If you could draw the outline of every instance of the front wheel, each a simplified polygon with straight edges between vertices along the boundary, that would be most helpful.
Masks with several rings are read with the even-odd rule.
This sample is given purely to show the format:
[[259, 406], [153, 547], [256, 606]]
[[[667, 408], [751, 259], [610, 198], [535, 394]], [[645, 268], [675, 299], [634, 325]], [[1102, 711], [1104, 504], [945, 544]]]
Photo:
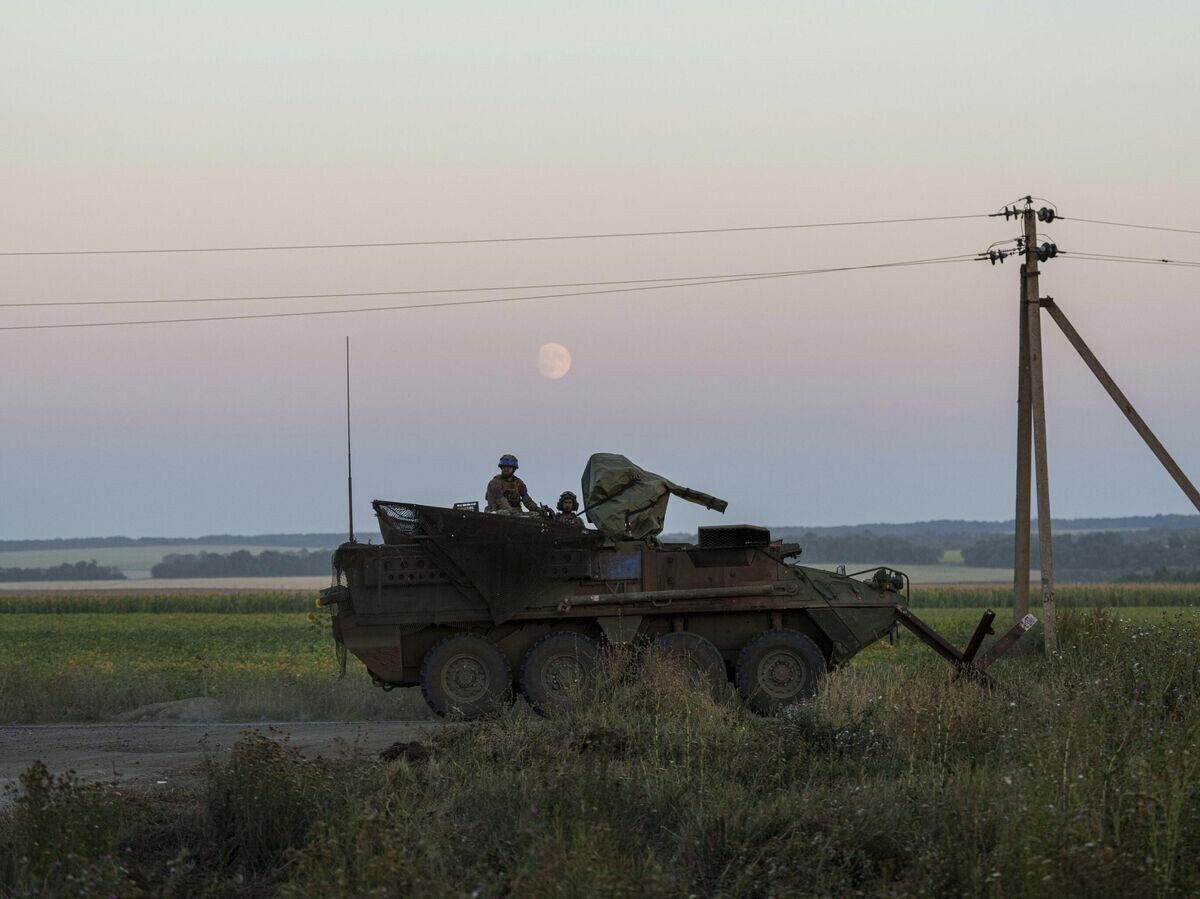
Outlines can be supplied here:
[[737, 661], [735, 679], [739, 691], [752, 709], [761, 715], [769, 715], [813, 697], [826, 670], [825, 659], [820, 649], [812, 639], [800, 632], [788, 629], [777, 629], [767, 631], [752, 639], [742, 648]]

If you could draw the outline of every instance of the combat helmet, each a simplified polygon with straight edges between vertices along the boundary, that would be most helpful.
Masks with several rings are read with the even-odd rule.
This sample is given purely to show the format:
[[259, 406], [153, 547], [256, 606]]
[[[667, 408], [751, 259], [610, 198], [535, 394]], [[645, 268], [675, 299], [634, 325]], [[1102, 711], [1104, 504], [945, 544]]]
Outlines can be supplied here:
[[515, 469], [519, 468], [518, 458], [515, 455], [506, 453], [500, 457], [498, 467], [510, 466]]

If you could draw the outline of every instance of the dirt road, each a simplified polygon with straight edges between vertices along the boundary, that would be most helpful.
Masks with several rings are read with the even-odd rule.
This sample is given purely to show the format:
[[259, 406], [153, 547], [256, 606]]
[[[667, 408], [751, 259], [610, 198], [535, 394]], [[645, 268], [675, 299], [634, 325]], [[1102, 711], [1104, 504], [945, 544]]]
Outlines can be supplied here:
[[[398, 741], [420, 740], [422, 733], [439, 725], [428, 721], [412, 722], [345, 722], [185, 723], [76, 724], [0, 726], [0, 790], [16, 783], [22, 771], [39, 758], [56, 774], [72, 769], [83, 778], [107, 781], [114, 780], [144, 789], [166, 789], [194, 779], [203, 753], [211, 748], [229, 748], [244, 731], [256, 731], [280, 740], [286, 737], [289, 744], [310, 758], [319, 755], [332, 758], [356, 748], [374, 754]], [[0, 794], [0, 804], [11, 796]]]

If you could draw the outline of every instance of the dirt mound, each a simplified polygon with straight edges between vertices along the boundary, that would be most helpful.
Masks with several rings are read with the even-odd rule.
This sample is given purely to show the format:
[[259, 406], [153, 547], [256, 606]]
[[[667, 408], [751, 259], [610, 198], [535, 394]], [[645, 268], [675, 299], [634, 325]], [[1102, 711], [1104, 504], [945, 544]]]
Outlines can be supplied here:
[[180, 700], [149, 704], [115, 716], [114, 720], [124, 722], [153, 721], [210, 722], [218, 722], [224, 720], [224, 709], [220, 701], [210, 697], [193, 697]]
[[415, 763], [426, 761], [431, 755], [429, 747], [417, 741], [409, 742], [396, 742], [379, 753], [379, 758], [384, 761], [394, 761], [400, 759], [406, 759], [410, 762]]

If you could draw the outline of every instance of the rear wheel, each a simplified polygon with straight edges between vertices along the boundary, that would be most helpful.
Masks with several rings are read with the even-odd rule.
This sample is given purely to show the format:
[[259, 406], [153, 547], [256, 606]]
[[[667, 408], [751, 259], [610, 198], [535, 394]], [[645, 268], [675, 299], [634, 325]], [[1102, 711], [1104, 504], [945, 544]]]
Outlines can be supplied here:
[[551, 716], [575, 706], [590, 693], [594, 685], [596, 664], [599, 656], [599, 647], [595, 640], [571, 631], [553, 631], [539, 639], [527, 652], [522, 662], [519, 678], [521, 692], [535, 711], [544, 716]]
[[740, 652], [736, 666], [736, 682], [738, 689], [750, 707], [759, 714], [768, 715], [813, 697], [826, 670], [825, 659], [816, 643], [806, 635], [790, 629], [776, 629], [767, 631], [750, 640]]
[[511, 694], [512, 682], [511, 668], [506, 656], [495, 643], [477, 634], [462, 633], [450, 636], [436, 643], [425, 655], [420, 669], [420, 685], [424, 698], [433, 711], [443, 717], [471, 720], [496, 712], [504, 705]]
[[672, 632], [659, 637], [653, 642], [651, 652], [654, 657], [666, 660], [668, 664], [679, 665], [695, 686], [707, 691], [715, 698], [719, 698], [726, 687], [728, 681], [724, 659], [714, 644], [697, 634], [686, 632]]

